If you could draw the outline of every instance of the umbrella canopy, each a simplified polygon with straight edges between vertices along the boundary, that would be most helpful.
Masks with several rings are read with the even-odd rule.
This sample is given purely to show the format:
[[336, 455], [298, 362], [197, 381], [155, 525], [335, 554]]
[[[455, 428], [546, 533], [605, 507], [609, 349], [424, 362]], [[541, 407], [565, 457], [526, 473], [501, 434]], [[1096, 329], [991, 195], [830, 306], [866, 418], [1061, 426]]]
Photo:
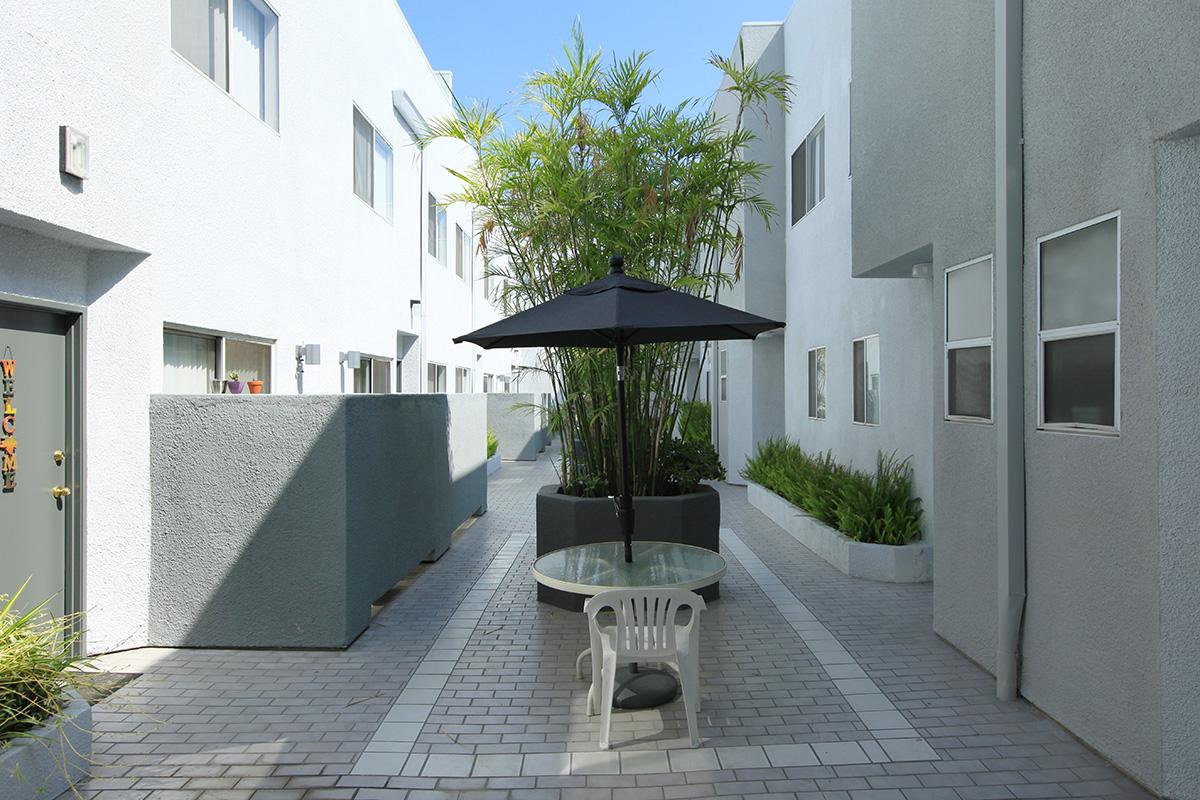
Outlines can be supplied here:
[[783, 326], [782, 322], [774, 321], [624, 274], [621, 256], [610, 259], [610, 273], [601, 279], [567, 291], [556, 298], [454, 339], [455, 343], [470, 342], [486, 348], [511, 347], [608, 347], [665, 342], [753, 339], [760, 334]]
[[631, 544], [634, 522], [626, 422], [625, 359], [628, 346], [649, 343], [745, 339], [753, 339], [766, 331], [783, 327], [784, 323], [760, 317], [657, 284], [625, 275], [622, 257], [612, 256], [608, 276], [568, 291], [556, 298], [454, 339], [455, 343], [470, 342], [485, 348], [512, 347], [614, 347], [616, 351], [621, 493], [616, 499], [616, 513], [625, 545], [625, 562], [633, 561]]

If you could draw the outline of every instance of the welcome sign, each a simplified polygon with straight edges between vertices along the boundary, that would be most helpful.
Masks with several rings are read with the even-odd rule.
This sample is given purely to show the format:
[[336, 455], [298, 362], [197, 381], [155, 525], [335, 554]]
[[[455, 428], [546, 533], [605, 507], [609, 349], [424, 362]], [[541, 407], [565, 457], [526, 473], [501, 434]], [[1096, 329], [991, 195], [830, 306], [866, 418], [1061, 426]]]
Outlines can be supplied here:
[[9, 348], [5, 348], [4, 358], [0, 360], [0, 403], [3, 407], [3, 414], [0, 418], [0, 486], [4, 492], [12, 492], [15, 488], [17, 464], [16, 457], [17, 442], [15, 438], [16, 412], [13, 404], [16, 363]]

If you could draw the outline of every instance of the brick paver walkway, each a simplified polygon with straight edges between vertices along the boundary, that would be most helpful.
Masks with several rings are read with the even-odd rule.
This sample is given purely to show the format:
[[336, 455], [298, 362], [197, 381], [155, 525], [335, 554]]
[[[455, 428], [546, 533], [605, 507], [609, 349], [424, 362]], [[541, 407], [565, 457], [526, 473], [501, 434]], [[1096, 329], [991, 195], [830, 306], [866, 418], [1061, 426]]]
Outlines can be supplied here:
[[721, 797], [883, 800], [1091, 797], [1150, 797], [1027, 703], [995, 702], [993, 680], [931, 632], [931, 588], [927, 585], [890, 585], [849, 579], [806, 550], [747, 503], [744, 489], [722, 486], [723, 548], [730, 563], [720, 597], [703, 617], [701, 750], [689, 750], [679, 701], [657, 710], [613, 713], [612, 753], [596, 752], [598, 720], [583, 713], [588, 683], [574, 679], [575, 656], [588, 644], [583, 618], [535, 603], [531, 575], [534, 491], [555, 477], [546, 457], [538, 463], [507, 462], [489, 484], [489, 512], [459, 536], [448, 554], [406, 584], [360, 639], [346, 651], [140, 651], [106, 657], [109, 668], [145, 673], [95, 709], [97, 767], [81, 794], [105, 800], [156, 798], [408, 800], [443, 797], [617, 800]]

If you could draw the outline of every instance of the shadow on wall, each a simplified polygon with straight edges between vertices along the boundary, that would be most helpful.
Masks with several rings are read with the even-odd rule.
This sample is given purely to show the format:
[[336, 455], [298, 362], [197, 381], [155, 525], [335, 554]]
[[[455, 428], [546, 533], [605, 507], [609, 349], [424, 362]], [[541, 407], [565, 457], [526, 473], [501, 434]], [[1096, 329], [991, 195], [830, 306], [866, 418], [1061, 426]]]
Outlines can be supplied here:
[[545, 450], [550, 438], [545, 415], [541, 408], [548, 402], [546, 397], [531, 393], [487, 393], [487, 422], [498, 439], [498, 453], [502, 460], [537, 460], [539, 453]]
[[150, 643], [159, 646], [232, 647], [342, 647], [353, 641], [370, 622], [370, 605], [428, 556], [447, 550], [452, 531], [468, 517], [486, 511], [485, 417], [482, 397], [433, 395], [342, 396], [156, 396], [151, 399], [152, 517]]

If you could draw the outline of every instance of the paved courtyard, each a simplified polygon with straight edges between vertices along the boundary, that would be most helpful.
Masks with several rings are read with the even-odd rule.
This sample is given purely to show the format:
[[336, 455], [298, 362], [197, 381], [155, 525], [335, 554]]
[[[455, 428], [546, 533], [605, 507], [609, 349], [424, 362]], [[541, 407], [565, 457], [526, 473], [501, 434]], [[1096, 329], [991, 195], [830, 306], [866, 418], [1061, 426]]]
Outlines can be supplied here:
[[583, 616], [536, 604], [529, 566], [533, 559], [533, 498], [536, 487], [556, 480], [549, 458], [536, 463], [506, 462], [489, 484], [489, 512], [458, 535], [449, 553], [406, 582], [355, 644], [345, 651], [144, 650], [107, 656], [105, 669], [145, 673], [95, 708], [95, 769], [81, 793], [88, 798], [291, 798], [302, 799], [531, 798], [617, 800], [721, 797], [880, 800], [1094, 797], [1150, 797], [1027, 703], [997, 703], [992, 678], [931, 633], [931, 586], [889, 585], [849, 579], [820, 560], [750, 506], [743, 489], [722, 486], [722, 548], [730, 564], [718, 599], [702, 617], [702, 749], [689, 749], [680, 701], [656, 710], [613, 713], [612, 752], [597, 751], [599, 718], [583, 713], [588, 682], [574, 679], [575, 657], [588, 643]]

